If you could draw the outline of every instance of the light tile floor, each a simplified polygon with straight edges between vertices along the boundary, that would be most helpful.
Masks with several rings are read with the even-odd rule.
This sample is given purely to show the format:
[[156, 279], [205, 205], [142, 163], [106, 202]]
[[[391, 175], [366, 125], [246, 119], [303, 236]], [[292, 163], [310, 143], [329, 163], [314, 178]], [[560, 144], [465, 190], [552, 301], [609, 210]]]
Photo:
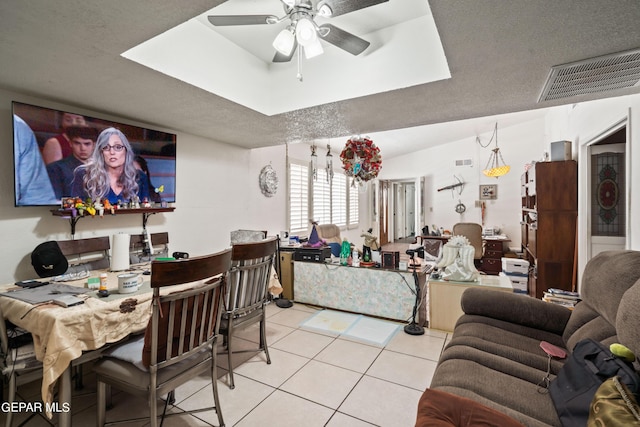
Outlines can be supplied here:
[[[264, 353], [250, 352], [234, 358], [236, 389], [229, 389], [228, 383], [226, 354], [218, 354], [218, 384], [222, 411], [226, 426], [251, 427], [297, 427], [301, 426], [354, 427], [376, 426], [409, 427], [415, 424], [417, 403], [422, 393], [429, 385], [440, 354], [449, 335], [445, 332], [426, 329], [423, 336], [412, 336], [404, 333], [402, 326], [384, 348], [364, 344], [299, 328], [302, 322], [316, 313], [318, 309], [299, 304], [285, 310], [271, 303], [268, 307], [267, 336], [272, 363], [267, 365]], [[74, 426], [95, 426], [95, 380], [90, 366], [84, 365], [84, 389], [74, 392], [72, 407]], [[213, 401], [211, 383], [204, 375], [176, 390], [176, 406], [170, 410], [175, 412], [211, 406]], [[148, 413], [146, 401], [114, 390], [113, 399], [114, 407], [106, 412], [109, 421], [144, 416]], [[217, 425], [217, 417], [214, 411], [171, 417], [165, 419], [164, 426], [204, 426]], [[235, 343], [240, 347], [248, 349], [255, 348], [258, 340], [258, 325], [239, 332]], [[39, 383], [23, 386], [20, 391], [27, 401], [39, 401]], [[40, 418], [34, 418], [25, 425], [38, 427], [49, 425]], [[149, 421], [123, 424], [129, 426], [147, 426]], [[16, 416], [15, 426], [25, 417]], [[0, 413], [0, 423], [4, 423], [4, 415]]]

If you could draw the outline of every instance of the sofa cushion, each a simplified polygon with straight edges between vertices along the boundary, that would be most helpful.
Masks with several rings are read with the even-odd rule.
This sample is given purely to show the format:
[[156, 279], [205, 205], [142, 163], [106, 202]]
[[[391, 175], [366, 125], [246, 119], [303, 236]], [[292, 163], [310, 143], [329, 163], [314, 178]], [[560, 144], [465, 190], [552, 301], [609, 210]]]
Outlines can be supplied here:
[[514, 376], [497, 371], [472, 360], [458, 359], [440, 360], [433, 377], [430, 387], [470, 398], [506, 414], [528, 426], [541, 426], [545, 425], [560, 426], [560, 422], [549, 394], [531, 381], [518, 378]]
[[[546, 373], [548, 357], [544, 356], [544, 363], [540, 363], [540, 367], [530, 366], [517, 360], [510, 358], [505, 350], [505, 355], [495, 355], [490, 352], [479, 349], [472, 345], [460, 344], [452, 341], [442, 353], [439, 363], [442, 363], [448, 360], [466, 360], [475, 362], [498, 372], [512, 376], [534, 384], [539, 384]], [[562, 363], [555, 361], [560, 365], [553, 365], [552, 370], [553, 375], [561, 369]], [[432, 385], [436, 383], [432, 382]]]
[[[538, 341], [532, 351], [523, 350], [509, 345], [493, 342], [470, 336], [460, 336], [454, 337], [441, 356], [441, 360], [449, 356], [449, 350], [452, 350], [454, 346], [465, 348], [480, 352], [478, 356], [474, 355], [473, 359], [497, 370], [514, 375], [518, 376], [517, 372], [523, 367], [528, 373], [532, 368], [537, 371], [532, 381], [537, 384], [549, 367], [549, 359], [545, 352], [541, 349]], [[558, 373], [564, 364], [564, 360], [552, 358], [550, 365], [550, 372], [554, 375]], [[498, 363], [494, 368], [491, 363]], [[510, 363], [505, 365], [503, 359]], [[466, 358], [471, 358], [470, 352]]]
[[640, 325], [640, 280], [638, 280], [624, 295], [620, 303], [616, 323], [616, 328], [619, 342], [625, 345], [640, 357], [640, 328], [637, 326]]
[[473, 315], [467, 315], [465, 314], [458, 319], [456, 334], [474, 335], [476, 328], [481, 330], [488, 326], [488, 332], [482, 333], [486, 338], [493, 341], [498, 340], [497, 342], [504, 342], [505, 340], [490, 334], [503, 331], [507, 332], [511, 335], [522, 336], [534, 340], [537, 347], [539, 341], [547, 341], [558, 346], [564, 347], [564, 342], [562, 338], [559, 334], [536, 328], [493, 318], [485, 316]]
[[489, 426], [498, 425], [502, 427], [523, 427], [523, 424], [504, 414], [470, 399], [438, 390], [426, 389], [419, 402], [416, 424], [416, 427], [436, 427], [459, 426]]
[[464, 313], [479, 315], [550, 332], [557, 334], [562, 334], [571, 314], [570, 310], [554, 304], [549, 304], [539, 300], [512, 293], [476, 288], [466, 288], [461, 298], [461, 306]]
[[640, 251], [607, 251], [599, 253], [586, 264], [582, 279], [580, 291], [582, 299], [595, 311], [605, 318], [612, 325], [616, 325], [616, 318], [620, 302], [624, 294], [636, 281], [640, 276]]

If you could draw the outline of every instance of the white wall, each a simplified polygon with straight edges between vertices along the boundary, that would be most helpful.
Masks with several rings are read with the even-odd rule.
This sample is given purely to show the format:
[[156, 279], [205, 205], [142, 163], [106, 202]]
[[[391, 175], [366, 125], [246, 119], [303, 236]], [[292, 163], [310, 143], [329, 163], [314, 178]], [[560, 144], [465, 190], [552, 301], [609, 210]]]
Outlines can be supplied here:
[[[256, 216], [252, 201], [256, 196], [252, 190], [257, 184], [257, 174], [252, 173], [250, 151], [191, 135], [177, 132], [177, 179], [175, 212], [151, 215], [147, 224], [150, 232], [169, 231], [170, 251], [184, 251], [196, 256], [221, 250], [229, 246], [229, 232], [234, 229], [262, 225], [259, 218], [274, 218], [269, 215]], [[30, 253], [37, 244], [47, 240], [62, 240], [71, 239], [70, 226], [66, 220], [52, 216], [49, 207], [14, 207], [14, 192], [11, 105], [12, 100], [48, 107], [72, 111], [84, 114], [171, 132], [175, 131], [94, 112], [73, 106], [63, 105], [16, 93], [0, 90], [0, 237], [0, 284], [34, 277], [35, 273], [30, 263]], [[121, 215], [113, 217], [83, 218], [77, 224], [76, 239], [110, 235], [119, 232], [135, 234], [142, 232], [142, 215]], [[273, 221], [269, 220], [266, 224], [270, 227]]]
[[588, 229], [586, 215], [580, 214], [587, 211], [588, 198], [583, 196], [587, 191], [587, 165], [588, 157], [587, 145], [604, 132], [622, 121], [626, 120], [627, 132], [629, 138], [627, 142], [627, 153], [628, 161], [627, 178], [628, 202], [630, 206], [629, 225], [627, 236], [627, 249], [640, 250], [640, 230], [634, 213], [640, 212], [640, 191], [637, 168], [640, 167], [640, 133], [638, 129], [640, 122], [640, 94], [589, 102], [568, 106], [561, 110], [556, 110], [550, 118], [548, 129], [552, 140], [565, 139], [573, 142], [573, 157], [578, 160], [579, 176], [579, 223], [578, 234], [579, 256], [579, 272], [583, 271], [585, 265], [588, 260], [588, 254], [586, 250]]
[[[520, 179], [526, 163], [540, 160], [543, 156], [547, 141], [544, 120], [540, 119], [516, 126], [502, 128], [498, 121], [498, 145], [506, 163], [511, 166], [511, 171], [506, 175], [499, 178], [489, 178], [482, 174], [495, 143], [484, 149], [476, 141], [476, 136], [384, 161], [379, 179], [388, 180], [401, 180], [425, 176], [424, 212], [425, 220], [421, 227], [426, 224], [432, 230], [432, 224], [450, 231], [456, 222], [471, 222], [482, 223], [482, 209], [476, 206], [479, 196], [479, 186], [483, 184], [498, 184], [498, 199], [485, 201], [484, 226], [498, 226], [512, 241], [510, 246], [520, 247]], [[437, 191], [439, 189], [458, 182], [454, 175], [464, 182], [461, 194], [458, 189]], [[479, 135], [482, 144], [487, 145], [493, 133], [493, 128], [486, 133]], [[455, 160], [470, 159], [474, 162], [471, 167], [467, 166], [455, 167]], [[463, 214], [458, 214], [454, 208], [460, 201], [467, 208]]]
[[[498, 183], [498, 200], [487, 202], [485, 221], [486, 226], [497, 225], [512, 239], [510, 246], [520, 247], [520, 178], [524, 170], [524, 165], [534, 160], [541, 160], [545, 153], [550, 151], [550, 142], [564, 140], [573, 141], [572, 156], [578, 163], [579, 172], [578, 241], [578, 273], [580, 277], [588, 258], [586, 247], [586, 198], [582, 196], [586, 190], [586, 145], [596, 137], [622, 120], [627, 120], [629, 140], [627, 141], [629, 202], [630, 208], [627, 249], [640, 250], [640, 231], [634, 213], [640, 212], [640, 186], [634, 184], [638, 182], [638, 172], [633, 169], [640, 167], [640, 134], [637, 130], [640, 125], [640, 95], [632, 95], [552, 108], [544, 119], [502, 129], [498, 120], [499, 146], [505, 160], [511, 167], [511, 173], [497, 179], [486, 178], [481, 171], [485, 166], [489, 155], [488, 149], [479, 148], [474, 137], [384, 161], [379, 179], [397, 180], [425, 176], [425, 225], [435, 224], [449, 230], [455, 222], [464, 221], [481, 222], [481, 210], [474, 207], [474, 201], [478, 199], [478, 185], [483, 184]], [[455, 183], [454, 174], [466, 183], [462, 194], [452, 196], [450, 191], [437, 192], [438, 188]], [[474, 166], [470, 168], [454, 167], [454, 159], [474, 159]], [[459, 199], [468, 209], [460, 216], [453, 210]], [[479, 136], [484, 143], [490, 139], [491, 131]]]
[[[48, 207], [14, 207], [11, 105], [12, 100], [85, 114], [177, 133], [177, 200], [175, 212], [152, 215], [147, 223], [150, 232], [168, 231], [170, 236], [170, 251], [187, 251], [193, 256], [221, 250], [229, 246], [229, 231], [240, 228], [266, 229], [271, 236], [288, 228], [286, 219], [287, 197], [286, 145], [250, 150], [234, 147], [212, 140], [125, 119], [0, 89], [0, 262], [0, 284], [33, 277], [35, 273], [30, 263], [30, 253], [37, 244], [47, 240], [71, 239], [69, 224], [63, 219], [52, 216]], [[498, 183], [498, 200], [487, 202], [484, 224], [499, 226], [512, 240], [511, 246], [520, 246], [520, 178], [525, 164], [542, 158], [551, 141], [570, 140], [574, 142], [574, 157], [580, 155], [578, 147], [626, 116], [630, 130], [629, 154], [631, 166], [640, 164], [640, 133], [633, 131], [640, 121], [640, 95], [635, 95], [557, 108], [543, 120], [532, 121], [522, 125], [502, 128], [498, 122], [499, 145], [505, 160], [512, 168], [510, 173], [498, 179], [488, 178], [481, 174], [490, 154], [489, 148], [480, 148], [474, 137], [384, 161], [379, 179], [402, 180], [425, 176], [425, 224], [449, 228], [459, 221], [481, 222], [481, 210], [475, 207], [480, 184]], [[143, 219], [137, 215], [122, 215], [117, 217], [87, 218], [78, 221], [76, 239], [109, 235], [118, 232], [141, 233]], [[344, 237], [358, 245], [362, 242], [361, 233], [371, 225], [371, 185], [367, 185], [367, 191], [360, 193], [360, 223], [358, 227], [341, 232]], [[260, 169], [270, 163], [276, 171], [280, 184], [277, 194], [270, 198], [263, 196], [257, 183]], [[628, 248], [640, 250], [640, 230], [634, 227], [633, 214], [640, 211], [640, 186], [630, 187], [631, 226]], [[307, 144], [291, 144], [288, 157], [307, 162], [311, 153]], [[455, 183], [454, 174], [466, 182], [461, 195], [436, 189]], [[342, 142], [332, 141], [335, 168], [340, 169], [339, 153], [343, 146]], [[473, 167], [454, 167], [454, 160], [468, 158], [473, 160]], [[460, 215], [453, 211], [459, 199], [467, 207], [466, 213]], [[484, 144], [491, 138], [492, 129], [479, 136]], [[629, 182], [637, 182], [637, 175], [629, 167]], [[580, 272], [586, 261], [580, 253]], [[579, 233], [580, 248], [583, 244], [584, 233]]]
[[[262, 224], [266, 224], [270, 233], [274, 235], [283, 230], [288, 230], [287, 215], [288, 200], [287, 187], [287, 166], [286, 162], [287, 150], [286, 144], [275, 147], [268, 147], [251, 150], [250, 191], [252, 201], [250, 206], [253, 228], [262, 229]], [[360, 210], [360, 223], [357, 227], [341, 230], [341, 236], [349, 241], [358, 245], [364, 241], [359, 235], [368, 228], [370, 198], [368, 192], [360, 192], [359, 200]], [[261, 168], [270, 163], [276, 172], [279, 179], [278, 191], [274, 197], [267, 198], [259, 191], [258, 178]], [[305, 143], [293, 143], [288, 145], [288, 153], [289, 159], [307, 164], [310, 160], [310, 145]], [[339, 155], [346, 141], [335, 141], [331, 140], [334, 170], [340, 172], [341, 166]], [[318, 142], [318, 167], [324, 167], [326, 151], [325, 142]]]

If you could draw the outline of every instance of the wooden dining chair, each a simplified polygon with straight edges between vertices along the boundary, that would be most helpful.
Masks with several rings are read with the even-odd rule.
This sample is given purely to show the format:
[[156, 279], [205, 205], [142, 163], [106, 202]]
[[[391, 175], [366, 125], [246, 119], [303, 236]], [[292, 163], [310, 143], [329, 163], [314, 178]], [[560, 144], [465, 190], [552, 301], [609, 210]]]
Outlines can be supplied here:
[[110, 243], [108, 235], [102, 237], [57, 241], [62, 252], [68, 260], [71, 270], [74, 265], [87, 264], [87, 271], [109, 268], [109, 257]]
[[[220, 427], [224, 425], [219, 399], [217, 384], [216, 352], [220, 317], [222, 313], [222, 302], [227, 275], [231, 264], [231, 251], [227, 250], [216, 254], [173, 261], [153, 261], [151, 267], [151, 286], [153, 293], [151, 318], [144, 335], [112, 348], [94, 366], [97, 382], [97, 426], [104, 426], [106, 421], [107, 386], [115, 387], [128, 393], [148, 398], [150, 425], [156, 427], [158, 423], [158, 397], [170, 393], [178, 387], [206, 371], [210, 373], [213, 392], [213, 406], [188, 412], [199, 412], [215, 409]], [[166, 414], [168, 397], [161, 417], [180, 414], [185, 412]], [[174, 285], [189, 285], [176, 290]]]
[[[160, 232], [158, 233], [151, 233], [149, 236], [151, 242], [146, 242], [147, 238], [145, 234], [130, 234], [130, 262], [134, 264], [142, 262], [146, 262], [157, 257], [169, 257], [169, 236], [168, 232]], [[159, 248], [157, 251], [154, 249]]]
[[[0, 368], [7, 384], [7, 398], [1, 400], [6, 402], [10, 405], [15, 401], [18, 394], [17, 390], [19, 386], [36, 381], [41, 381], [43, 372], [42, 362], [38, 361], [35, 356], [34, 346], [29, 333], [20, 330], [12, 325], [8, 326], [1, 309], [0, 312]], [[5, 415], [5, 427], [11, 427], [13, 420], [13, 411], [3, 411]], [[39, 415], [47, 422], [51, 425], [54, 425], [42, 414], [44, 413], [31, 413], [27, 419], [22, 421], [21, 425], [27, 424], [34, 416]]]
[[228, 362], [229, 386], [232, 390], [235, 386], [233, 374], [232, 354], [253, 351], [255, 350], [233, 351], [233, 336], [235, 331], [256, 323], [260, 323], [259, 338], [259, 351], [265, 351], [267, 365], [271, 363], [266, 338], [266, 313], [265, 306], [268, 301], [268, 289], [271, 270], [274, 260], [277, 246], [275, 236], [258, 242], [239, 243], [232, 246], [232, 265], [229, 276], [229, 285], [224, 299], [225, 309], [221, 320], [220, 333], [223, 337], [223, 343], [226, 347]]

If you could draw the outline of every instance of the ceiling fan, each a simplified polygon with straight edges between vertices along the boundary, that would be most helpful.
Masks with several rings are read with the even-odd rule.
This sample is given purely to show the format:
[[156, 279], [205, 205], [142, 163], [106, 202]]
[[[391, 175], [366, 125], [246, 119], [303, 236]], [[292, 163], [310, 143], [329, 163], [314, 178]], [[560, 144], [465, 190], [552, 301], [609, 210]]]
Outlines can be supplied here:
[[320, 40], [323, 40], [340, 48], [354, 55], [358, 55], [368, 48], [370, 42], [330, 24], [318, 25], [313, 18], [317, 16], [329, 18], [349, 13], [382, 3], [389, 0], [320, 0], [316, 2], [311, 0], [280, 0], [283, 6], [285, 15], [281, 17], [273, 15], [212, 15], [207, 18], [213, 26], [276, 24], [288, 20], [287, 26], [274, 39], [273, 46], [277, 50], [272, 62], [289, 62], [292, 58], [298, 45], [302, 45], [306, 59], [322, 54], [323, 50]]

